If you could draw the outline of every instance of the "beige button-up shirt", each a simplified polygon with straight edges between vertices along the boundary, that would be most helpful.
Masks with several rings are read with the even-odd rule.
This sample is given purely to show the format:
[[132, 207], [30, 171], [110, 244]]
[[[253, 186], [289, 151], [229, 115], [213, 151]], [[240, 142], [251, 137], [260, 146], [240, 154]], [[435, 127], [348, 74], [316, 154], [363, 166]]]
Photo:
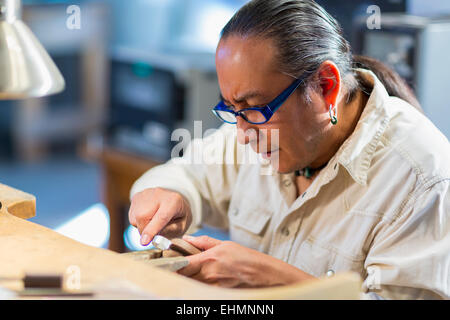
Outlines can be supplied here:
[[[145, 173], [132, 187], [131, 196], [148, 187], [161, 187], [178, 191], [189, 200], [194, 218], [192, 231], [203, 223], [229, 230], [231, 240], [281, 259], [316, 277], [343, 271], [354, 271], [361, 275], [366, 298], [418, 299], [439, 298], [450, 298], [450, 146], [446, 137], [423, 115], [403, 100], [389, 96], [382, 84], [372, 72], [360, 68], [359, 72], [373, 83], [373, 89], [355, 130], [303, 194], [297, 197], [293, 174], [267, 174], [270, 163], [245, 160], [236, 139], [235, 125], [225, 125], [207, 138], [194, 140], [183, 157], [174, 159]], [[199, 153], [201, 161], [193, 161]]]

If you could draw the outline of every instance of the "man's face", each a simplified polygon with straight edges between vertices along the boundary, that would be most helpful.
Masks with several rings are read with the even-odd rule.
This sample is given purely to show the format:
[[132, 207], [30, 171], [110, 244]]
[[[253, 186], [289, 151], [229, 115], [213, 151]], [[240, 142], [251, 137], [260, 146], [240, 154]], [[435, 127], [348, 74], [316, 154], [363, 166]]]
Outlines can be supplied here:
[[[322, 112], [316, 112], [323, 103], [322, 97], [315, 93], [311, 94], [311, 103], [306, 104], [300, 94], [301, 90], [297, 90], [288, 98], [267, 123], [256, 125], [248, 123], [241, 117], [237, 117], [238, 142], [244, 144], [250, 143], [255, 152], [261, 153], [263, 157], [271, 159], [280, 173], [288, 173], [309, 165], [319, 154], [319, 146], [324, 136], [322, 131], [325, 123], [329, 122]], [[269, 103], [291, 84], [296, 79], [281, 72], [277, 69], [276, 56], [276, 49], [271, 40], [250, 38], [244, 39], [238, 36], [231, 36], [221, 40], [216, 52], [216, 66], [221, 93], [226, 105], [233, 105], [235, 111], [250, 107], [262, 107]], [[279, 139], [270, 139], [278, 129]], [[243, 134], [253, 132], [258, 134]]]

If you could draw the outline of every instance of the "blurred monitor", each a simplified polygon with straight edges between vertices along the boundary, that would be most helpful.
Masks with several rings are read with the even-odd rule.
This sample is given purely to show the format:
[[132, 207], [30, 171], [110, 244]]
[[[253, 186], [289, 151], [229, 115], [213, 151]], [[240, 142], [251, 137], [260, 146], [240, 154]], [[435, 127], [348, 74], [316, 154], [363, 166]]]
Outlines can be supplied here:
[[108, 143], [120, 149], [125, 149], [152, 157], [157, 160], [164, 161], [170, 158], [170, 153], [173, 146], [171, 139], [171, 132], [175, 129], [177, 122], [183, 118], [184, 103], [183, 98], [184, 90], [177, 81], [173, 72], [163, 68], [142, 62], [113, 59], [111, 63], [111, 110], [107, 135]]

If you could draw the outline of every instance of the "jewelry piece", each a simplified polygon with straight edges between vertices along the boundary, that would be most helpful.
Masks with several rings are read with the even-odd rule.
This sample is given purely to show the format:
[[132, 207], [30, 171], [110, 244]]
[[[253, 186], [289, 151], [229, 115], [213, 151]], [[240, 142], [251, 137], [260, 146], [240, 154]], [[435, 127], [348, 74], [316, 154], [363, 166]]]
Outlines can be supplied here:
[[314, 170], [312, 170], [308, 167], [305, 168], [300, 170], [296, 170], [295, 173], [296, 176], [304, 176], [308, 179], [310, 179], [312, 176], [314, 172]]
[[[336, 125], [338, 121], [337, 118], [337, 106], [333, 108], [333, 106], [334, 105], [330, 104], [329, 109], [329, 113], [332, 125]], [[333, 114], [332, 112], [333, 109]]]
[[335, 274], [334, 270], [331, 269], [327, 271], [326, 276], [329, 277], [333, 277]]
[[324, 168], [327, 164], [326, 162], [325, 164], [318, 168], [314, 168], [306, 167], [300, 170], [296, 170], [295, 172], [295, 176], [304, 176], [308, 179], [311, 179], [314, 174]]

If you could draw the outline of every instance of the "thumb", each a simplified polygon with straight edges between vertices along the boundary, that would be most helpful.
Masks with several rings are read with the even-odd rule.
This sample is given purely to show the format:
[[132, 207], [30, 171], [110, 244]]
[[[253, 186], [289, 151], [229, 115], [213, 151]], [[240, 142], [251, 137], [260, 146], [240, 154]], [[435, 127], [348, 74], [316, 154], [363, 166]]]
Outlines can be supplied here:
[[203, 236], [195, 237], [187, 235], [184, 235], [182, 239], [190, 243], [196, 247], [202, 250], [207, 250], [213, 247], [222, 243], [222, 241], [217, 239], [212, 238], [207, 236]]

